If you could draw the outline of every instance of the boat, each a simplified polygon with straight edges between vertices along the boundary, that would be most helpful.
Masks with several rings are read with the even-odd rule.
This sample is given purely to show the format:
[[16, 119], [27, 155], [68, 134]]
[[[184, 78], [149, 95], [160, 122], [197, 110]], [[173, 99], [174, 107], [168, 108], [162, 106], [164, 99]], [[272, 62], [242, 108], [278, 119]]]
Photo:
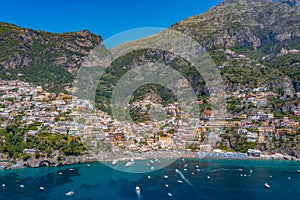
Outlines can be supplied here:
[[165, 187], [168, 188], [170, 186], [167, 184], [165, 184]]
[[184, 171], [187, 171], [187, 168], [185, 168]]
[[210, 176], [207, 176], [208, 179], [210, 179]]
[[2, 187], [5, 187], [7, 185], [3, 184], [2, 183]]
[[44, 191], [44, 187], [40, 187], [40, 191]]
[[127, 167], [129, 167], [133, 165], [135, 163], [133, 161], [129, 161], [124, 165]]
[[149, 179], [151, 179], [151, 176], [149, 175], [146, 177]]
[[118, 161], [119, 160], [114, 159], [112, 162], [112, 165], [116, 165]]
[[168, 176], [166, 175], [163, 176], [164, 179], [168, 179]]
[[172, 194], [172, 193], [169, 192], [168, 195], [170, 197], [174, 196]]
[[267, 188], [268, 188], [272, 187], [267, 183], [266, 183], [263, 185]]
[[90, 167], [90, 164], [85, 165], [88, 167]]
[[74, 171], [76, 169], [70, 168], [69, 171]]
[[192, 172], [192, 175], [194, 175], [194, 172]]
[[154, 167], [153, 166], [149, 169], [154, 170]]
[[184, 167], [187, 167], [189, 165], [185, 164]]
[[22, 183], [20, 186], [20, 188], [24, 188], [25, 187]]
[[199, 168], [198, 164], [197, 166], [196, 164], [196, 168]]
[[175, 172], [177, 173], [181, 172], [177, 169], [175, 169]]
[[299, 173], [300, 173], [300, 170], [296, 171]]
[[67, 196], [71, 196], [75, 193], [72, 191], [70, 191], [64, 194]]
[[61, 175], [64, 173], [60, 172], [57, 174]]
[[136, 186], [135, 190], [138, 195], [140, 194], [141, 190], [139, 186]]
[[178, 180], [178, 183], [183, 183], [183, 181], [182, 180]]

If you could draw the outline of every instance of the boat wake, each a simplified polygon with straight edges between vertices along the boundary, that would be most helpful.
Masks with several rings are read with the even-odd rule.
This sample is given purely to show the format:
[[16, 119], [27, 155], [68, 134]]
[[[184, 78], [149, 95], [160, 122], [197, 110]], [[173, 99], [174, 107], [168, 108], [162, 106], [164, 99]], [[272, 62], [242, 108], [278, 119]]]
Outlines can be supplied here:
[[180, 170], [176, 169], [175, 168], [176, 173], [178, 173], [184, 181], [190, 185], [191, 186], [193, 186], [189, 180], [184, 176]]

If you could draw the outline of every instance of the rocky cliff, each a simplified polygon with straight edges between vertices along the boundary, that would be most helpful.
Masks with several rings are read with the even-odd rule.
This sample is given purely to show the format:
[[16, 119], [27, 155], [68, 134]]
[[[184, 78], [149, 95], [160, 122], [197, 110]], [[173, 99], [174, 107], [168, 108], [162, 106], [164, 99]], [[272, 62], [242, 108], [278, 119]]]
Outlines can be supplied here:
[[66, 68], [71, 74], [82, 63], [82, 57], [87, 55], [91, 49], [102, 42], [102, 38], [100, 36], [93, 34], [87, 30], [83, 30], [78, 32], [57, 34], [41, 31], [37, 31], [26, 28], [21, 28], [11, 24], [4, 23], [0, 23], [0, 70], [13, 69], [36, 65], [52, 65]]

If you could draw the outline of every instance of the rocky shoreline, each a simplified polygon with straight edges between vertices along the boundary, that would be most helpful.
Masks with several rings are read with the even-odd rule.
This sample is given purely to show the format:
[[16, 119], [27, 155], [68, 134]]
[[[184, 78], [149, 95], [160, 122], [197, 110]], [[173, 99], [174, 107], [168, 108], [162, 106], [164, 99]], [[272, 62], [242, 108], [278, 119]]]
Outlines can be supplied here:
[[85, 155], [81, 156], [68, 156], [63, 158], [59, 163], [56, 159], [50, 158], [29, 159], [25, 161], [19, 160], [21, 161], [7, 160], [3, 162], [0, 161], [0, 169], [8, 170], [15, 169], [19, 169], [28, 167], [29, 168], [38, 168], [44, 166], [55, 167], [67, 165], [77, 164], [82, 163], [94, 162], [98, 161], [94, 158]]

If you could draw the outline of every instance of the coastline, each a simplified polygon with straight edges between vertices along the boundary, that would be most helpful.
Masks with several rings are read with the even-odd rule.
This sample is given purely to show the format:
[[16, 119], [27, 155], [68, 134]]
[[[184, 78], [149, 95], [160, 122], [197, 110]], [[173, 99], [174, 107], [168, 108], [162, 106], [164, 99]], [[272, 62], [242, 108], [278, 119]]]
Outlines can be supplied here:
[[[267, 154], [263, 154], [259, 157], [248, 156], [247, 154], [239, 153], [225, 152], [221, 153], [211, 152], [186, 152], [178, 157], [162, 155], [157, 155], [159, 154], [148, 156], [137, 156], [133, 158], [136, 160], [143, 160], [155, 158], [171, 158], [175, 160], [184, 158], [197, 159], [207, 159], [228, 160], [268, 160], [289, 161], [300, 162], [300, 159], [292, 156], [277, 154], [273, 154], [271, 155]], [[0, 170], [12, 170], [26, 168], [37, 168], [46, 166], [49, 167], [57, 167], [77, 164], [99, 162], [112, 162], [114, 159], [97, 159], [88, 155], [83, 155], [79, 156], [68, 156], [64, 157], [62, 161], [59, 162], [54, 160], [53, 158], [48, 158], [30, 159], [26, 161], [6, 161], [4, 162], [0, 160]], [[123, 157], [117, 160], [121, 162], [126, 162], [131, 158], [129, 157]]]

